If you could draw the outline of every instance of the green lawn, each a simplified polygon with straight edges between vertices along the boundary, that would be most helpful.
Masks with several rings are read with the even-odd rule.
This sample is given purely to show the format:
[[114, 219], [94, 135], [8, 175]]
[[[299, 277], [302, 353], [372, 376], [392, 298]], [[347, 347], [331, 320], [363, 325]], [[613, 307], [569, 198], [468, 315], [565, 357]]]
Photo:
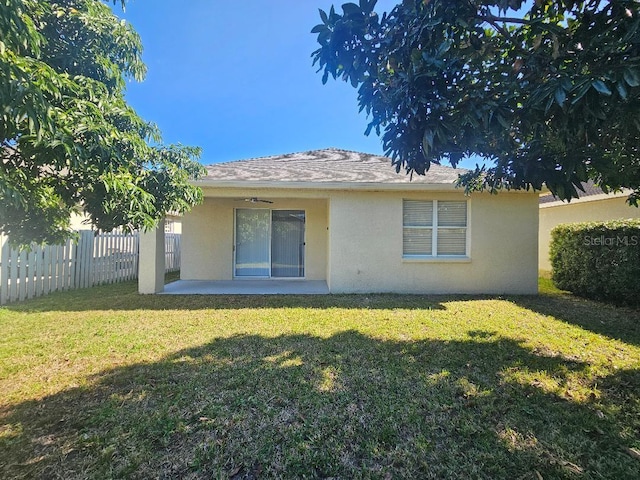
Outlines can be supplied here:
[[137, 296], [133, 282], [59, 294], [0, 309], [0, 478], [383, 478], [488, 478], [493, 479], [640, 478], [640, 460], [633, 455], [640, 450], [640, 311], [598, 304], [558, 292], [543, 278], [539, 297], [497, 297], [368, 295], [276, 297]]

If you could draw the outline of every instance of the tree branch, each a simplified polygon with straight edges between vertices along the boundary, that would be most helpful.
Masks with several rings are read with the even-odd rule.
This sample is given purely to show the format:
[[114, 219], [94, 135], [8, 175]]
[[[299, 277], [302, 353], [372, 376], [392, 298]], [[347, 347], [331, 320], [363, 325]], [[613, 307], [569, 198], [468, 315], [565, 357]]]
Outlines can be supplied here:
[[488, 23], [492, 26], [504, 37], [509, 41], [515, 50], [523, 54], [527, 53], [523, 48], [514, 41], [511, 35], [508, 30], [501, 25], [495, 20], [489, 17], [479, 17]]
[[531, 21], [526, 19], [515, 17], [498, 17], [491, 15], [482, 15], [478, 16], [479, 19], [487, 22], [493, 24], [494, 22], [511, 23], [526, 25], [531, 25], [532, 23]]
[[508, 30], [501, 25], [496, 21], [488, 19], [483, 20], [493, 26], [496, 30], [509, 40], [513, 42], [513, 39]]

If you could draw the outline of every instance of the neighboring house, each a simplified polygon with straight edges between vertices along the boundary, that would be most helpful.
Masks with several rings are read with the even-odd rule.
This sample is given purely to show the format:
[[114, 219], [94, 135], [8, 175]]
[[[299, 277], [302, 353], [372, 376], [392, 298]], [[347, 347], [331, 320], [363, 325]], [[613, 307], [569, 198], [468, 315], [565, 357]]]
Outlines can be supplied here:
[[169, 213], [165, 218], [165, 224], [164, 229], [165, 233], [182, 234], [182, 214]]
[[[537, 234], [538, 194], [530, 192], [476, 193], [468, 196], [454, 185], [460, 171], [434, 164], [425, 176], [397, 174], [389, 158], [336, 149], [313, 151], [215, 164], [207, 167], [207, 175], [196, 182], [204, 191], [204, 202], [183, 216], [181, 280], [241, 282], [248, 279], [306, 281], [325, 282], [330, 293], [383, 292], [412, 293], [490, 293], [533, 294], [537, 292]], [[160, 278], [150, 259], [147, 263], [152, 286], [140, 287], [143, 293], [161, 290]], [[155, 240], [149, 238], [152, 251]]]
[[85, 213], [72, 213], [70, 221], [70, 229], [78, 231], [79, 230], [84, 230], [91, 229], [91, 225], [89, 216]]
[[626, 191], [606, 194], [591, 181], [582, 184], [584, 192], [578, 191], [580, 197], [573, 200], [569, 203], [559, 200], [550, 193], [541, 195], [539, 201], [540, 206], [539, 227], [539, 269], [545, 271], [551, 271], [551, 264], [549, 258], [549, 249], [552, 229], [559, 224], [594, 221], [604, 221], [628, 218], [640, 218], [640, 209], [629, 205], [626, 201], [630, 192]]
[[[70, 226], [71, 230], [89, 230], [93, 228], [89, 216], [85, 213], [74, 213], [71, 215]], [[164, 229], [165, 233], [181, 234], [181, 227], [182, 215], [173, 213], [171, 213], [165, 216]]]

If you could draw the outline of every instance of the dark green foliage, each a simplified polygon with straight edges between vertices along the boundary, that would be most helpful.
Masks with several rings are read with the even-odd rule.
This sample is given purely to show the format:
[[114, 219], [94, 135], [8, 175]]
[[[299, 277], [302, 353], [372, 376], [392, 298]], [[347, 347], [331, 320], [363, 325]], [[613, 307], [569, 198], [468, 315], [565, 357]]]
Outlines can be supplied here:
[[125, 100], [126, 79], [142, 80], [146, 70], [141, 58], [142, 46], [138, 35], [131, 26], [117, 17], [105, 2], [98, 0], [3, 0], [0, 4], [0, 184], [0, 233], [8, 234], [14, 244], [27, 244], [32, 241], [56, 243], [68, 238], [70, 213], [81, 210], [87, 213], [96, 228], [108, 230], [121, 226], [127, 229], [152, 228], [169, 211], [182, 212], [201, 200], [201, 191], [188, 182], [202, 171], [197, 160], [199, 148], [161, 145], [158, 129], [138, 116]]
[[552, 278], [557, 287], [589, 298], [634, 304], [640, 304], [640, 220], [615, 220], [617, 221], [565, 224], [555, 227], [551, 234], [550, 256], [553, 271]]
[[466, 189], [539, 189], [545, 184], [560, 199], [576, 198], [581, 183], [591, 178], [605, 189], [631, 188], [630, 201], [637, 201], [640, 187], [640, 4], [631, 0], [608, 0], [587, 2], [560, 0], [404, 0], [382, 16], [375, 12], [375, 0], [343, 4], [341, 14], [333, 6], [329, 12], [320, 11], [321, 23], [313, 28], [320, 46], [312, 55], [326, 83], [329, 76], [350, 82], [358, 91], [358, 104], [371, 118], [366, 134], [373, 130], [381, 134], [385, 153], [392, 157], [396, 169], [423, 174], [431, 163], [448, 162], [455, 166], [464, 156], [479, 155], [489, 162], [462, 177]]

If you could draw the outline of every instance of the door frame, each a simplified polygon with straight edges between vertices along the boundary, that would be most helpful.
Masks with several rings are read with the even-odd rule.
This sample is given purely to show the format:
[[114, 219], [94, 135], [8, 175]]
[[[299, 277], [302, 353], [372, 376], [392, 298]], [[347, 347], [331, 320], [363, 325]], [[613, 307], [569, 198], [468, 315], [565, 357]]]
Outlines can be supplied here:
[[[306, 279], [306, 258], [307, 230], [306, 226], [307, 214], [305, 209], [285, 208], [245, 208], [235, 207], [233, 210], [233, 243], [232, 247], [233, 251], [232, 260], [232, 279], [237, 280], [302, 280]], [[268, 276], [236, 276], [237, 238], [236, 239], [237, 226], [237, 210], [265, 210], [269, 211], [269, 222], [268, 235], [269, 241], [268, 256], [269, 272]], [[304, 213], [304, 227], [302, 264], [304, 275], [297, 277], [272, 277], [272, 224], [273, 220], [272, 211], [285, 211], [287, 210], [296, 210]]]

